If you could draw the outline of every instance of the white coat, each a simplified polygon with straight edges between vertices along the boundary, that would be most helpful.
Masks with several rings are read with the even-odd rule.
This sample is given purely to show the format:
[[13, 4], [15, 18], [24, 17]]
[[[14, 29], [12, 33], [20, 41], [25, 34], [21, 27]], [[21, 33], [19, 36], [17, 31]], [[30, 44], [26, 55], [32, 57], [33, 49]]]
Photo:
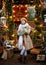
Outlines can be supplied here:
[[[32, 30], [33, 32], [34, 28], [33, 28], [27, 23], [23, 25], [21, 24], [19, 25], [18, 30], [17, 32], [19, 36], [18, 43], [18, 48], [21, 49], [23, 44], [23, 39], [25, 44], [26, 50], [30, 50], [29, 49], [33, 48], [33, 44], [31, 39], [29, 35]], [[19, 35], [19, 31], [20, 33], [22, 29], [23, 30], [25, 27], [28, 28], [27, 33], [29, 34], [25, 35], [25, 33], [23, 37], [23, 35]]]

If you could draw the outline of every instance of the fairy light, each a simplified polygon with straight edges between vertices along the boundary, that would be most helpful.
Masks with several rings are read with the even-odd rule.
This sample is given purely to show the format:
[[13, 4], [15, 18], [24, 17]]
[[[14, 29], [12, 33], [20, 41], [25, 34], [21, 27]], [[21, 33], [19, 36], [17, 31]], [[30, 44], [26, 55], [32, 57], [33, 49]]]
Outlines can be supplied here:
[[43, 24], [40, 24], [39, 27], [43, 27]]
[[27, 13], [27, 10], [25, 10], [25, 13]]
[[35, 33], [38, 31], [36, 30], [32, 31]]
[[22, 7], [23, 7], [23, 5], [19, 6]]
[[24, 16], [27, 17], [27, 14]]
[[37, 18], [35, 18], [34, 21], [37, 21]]
[[15, 15], [12, 16], [15, 17]]
[[42, 34], [42, 33], [40, 33], [39, 35], [41, 38]]
[[40, 7], [43, 5], [39, 4], [39, 8]]
[[10, 16], [10, 19], [12, 19], [12, 16]]
[[3, 26], [6, 28], [8, 28], [8, 26], [6, 25]]
[[33, 6], [36, 7], [36, 5]]
[[12, 37], [16, 36], [14, 35], [16, 34], [12, 34]]
[[14, 13], [17, 11], [13, 10], [13, 14]]
[[17, 4], [17, 9], [19, 7]]
[[11, 6], [14, 8], [15, 8], [15, 5]]
[[28, 7], [27, 3], [25, 6], [26, 7]]

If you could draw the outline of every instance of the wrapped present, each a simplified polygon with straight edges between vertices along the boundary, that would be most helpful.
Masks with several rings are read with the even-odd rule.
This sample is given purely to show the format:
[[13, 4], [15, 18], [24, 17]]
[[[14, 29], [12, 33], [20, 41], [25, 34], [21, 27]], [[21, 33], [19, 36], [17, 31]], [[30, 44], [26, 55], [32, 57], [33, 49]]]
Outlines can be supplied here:
[[35, 54], [39, 54], [40, 52], [40, 50], [38, 49], [32, 48], [34, 49], [30, 50], [30, 53]]
[[28, 32], [29, 31], [25, 28], [21, 30], [18, 35], [22, 35]]
[[43, 54], [38, 54], [36, 60], [39, 61], [44, 61], [45, 59], [45, 55]]

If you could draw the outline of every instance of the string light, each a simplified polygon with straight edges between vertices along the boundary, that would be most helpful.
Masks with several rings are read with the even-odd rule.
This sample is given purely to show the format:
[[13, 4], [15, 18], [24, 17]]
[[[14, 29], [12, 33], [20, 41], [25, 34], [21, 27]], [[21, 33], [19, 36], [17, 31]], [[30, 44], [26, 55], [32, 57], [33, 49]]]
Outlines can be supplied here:
[[15, 15], [12, 16], [15, 17]]
[[40, 24], [39, 27], [43, 27], [43, 24]]
[[41, 38], [42, 34], [42, 33], [40, 33], [39, 35]]
[[14, 8], [15, 8], [15, 5], [11, 6]]
[[12, 19], [12, 16], [10, 16], [10, 19]]
[[19, 7], [17, 4], [17, 9]]
[[6, 28], [8, 28], [8, 26], [6, 25], [3, 26]]
[[15, 13], [15, 10], [13, 10], [13, 13]]
[[27, 17], [27, 14], [24, 16]]
[[40, 7], [43, 5], [39, 4], [39, 8]]
[[12, 34], [12, 37], [16, 36], [14, 35], [16, 34]]
[[27, 13], [27, 10], [25, 10], [25, 13]]
[[34, 30], [33, 33], [36, 33], [37, 31], [38, 30]]
[[33, 6], [36, 7], [36, 5]]
[[37, 18], [35, 18], [34, 21], [37, 21]]
[[28, 7], [27, 3], [25, 6], [26, 7]]
[[23, 7], [23, 5], [19, 6], [22, 7]]

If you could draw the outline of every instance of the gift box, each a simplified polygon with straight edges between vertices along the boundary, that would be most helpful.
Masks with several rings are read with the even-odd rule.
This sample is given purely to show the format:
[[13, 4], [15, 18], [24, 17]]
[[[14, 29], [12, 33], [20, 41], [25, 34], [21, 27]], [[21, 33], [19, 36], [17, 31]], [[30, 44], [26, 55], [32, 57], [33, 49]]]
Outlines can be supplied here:
[[25, 28], [23, 29], [19, 32], [19, 35], [22, 35], [28, 32], [28, 29]]
[[36, 60], [39, 61], [44, 61], [45, 59], [45, 55], [43, 54], [38, 54]]
[[30, 53], [33, 54], [39, 54], [40, 53], [40, 49], [36, 49], [34, 47], [31, 51], [30, 49]]

